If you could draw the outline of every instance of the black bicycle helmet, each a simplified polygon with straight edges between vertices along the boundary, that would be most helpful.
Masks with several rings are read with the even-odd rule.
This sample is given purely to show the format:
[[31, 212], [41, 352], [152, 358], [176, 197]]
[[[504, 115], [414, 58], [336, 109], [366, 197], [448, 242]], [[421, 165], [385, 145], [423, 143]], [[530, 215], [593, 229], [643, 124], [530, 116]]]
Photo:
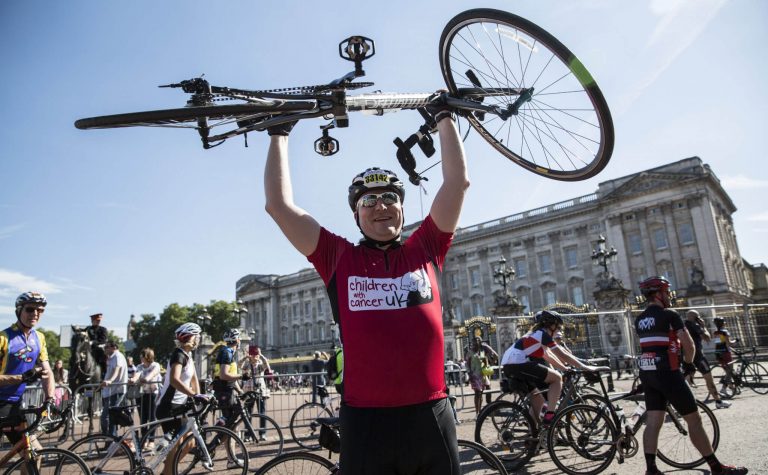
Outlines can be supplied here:
[[639, 283], [639, 289], [643, 295], [654, 293], [661, 290], [670, 290], [670, 282], [663, 276], [654, 276], [646, 279]]
[[547, 310], [543, 310], [536, 313], [534, 317], [535, 322], [540, 325], [544, 326], [548, 326], [553, 324], [557, 324], [561, 325], [565, 322], [562, 317], [558, 312], [554, 311]]
[[717, 328], [721, 328], [725, 323], [725, 319], [721, 317], [715, 317], [713, 320], [714, 323]]
[[400, 197], [401, 202], [404, 201], [405, 191], [404, 185], [394, 172], [374, 167], [365, 170], [354, 177], [348, 191], [348, 202], [352, 211], [356, 211], [356, 206], [359, 199], [363, 194], [373, 189], [383, 188], [397, 193]]
[[19, 317], [21, 313], [23, 306], [27, 304], [31, 304], [40, 305], [44, 307], [47, 305], [47, 301], [44, 295], [39, 292], [25, 292], [18, 296], [15, 302], [15, 308], [16, 316]]

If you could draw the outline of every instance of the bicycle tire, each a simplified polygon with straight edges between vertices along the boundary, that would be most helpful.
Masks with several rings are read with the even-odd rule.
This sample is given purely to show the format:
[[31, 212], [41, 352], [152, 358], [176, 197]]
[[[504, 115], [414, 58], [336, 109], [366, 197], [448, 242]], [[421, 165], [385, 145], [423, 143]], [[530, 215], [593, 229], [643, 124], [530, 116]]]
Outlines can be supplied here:
[[[245, 421], [239, 420], [233, 429], [243, 441], [246, 447], [249, 459], [249, 463], [252, 471], [256, 467], [260, 466], [267, 461], [282, 454], [284, 447], [284, 440], [282, 432], [279, 426], [275, 420], [265, 415], [255, 413], [250, 415], [246, 414], [244, 416], [249, 418], [249, 424], [253, 431], [253, 434], [246, 426]], [[261, 421], [264, 421], [264, 428], [261, 427]]]
[[742, 376], [742, 384], [748, 387], [758, 394], [764, 395], [768, 393], [768, 371], [764, 366], [757, 362], [750, 362], [745, 368], [744, 373]]
[[294, 453], [284, 454], [269, 461], [257, 472], [257, 475], [319, 475], [334, 474], [338, 472], [338, 467], [331, 461], [319, 455], [308, 452], [296, 452]]
[[[174, 475], [183, 475], [206, 474], [213, 472], [229, 475], [244, 475], [248, 473], [249, 462], [246, 448], [242, 440], [232, 431], [223, 427], [213, 426], [200, 428], [200, 434], [205, 443], [213, 465], [209, 468], [205, 464], [201, 453], [197, 447], [198, 441], [192, 436], [186, 437], [179, 445], [174, 456], [172, 471]], [[226, 445], [222, 447], [222, 440], [227, 440]]]
[[[119, 439], [110, 435], [104, 434], [92, 434], [81, 439], [73, 443], [68, 450], [81, 458], [92, 472], [96, 473], [95, 469], [106, 457], [109, 448], [112, 443], [117, 443]], [[113, 473], [123, 473], [127, 464], [127, 470], [130, 471], [134, 469], [136, 465], [136, 461], [131, 451], [127, 446], [120, 444], [115, 454], [101, 467], [101, 471]]]
[[[493, 9], [472, 9], [456, 15], [445, 27], [440, 38], [440, 66], [449, 91], [459, 95], [462, 89], [482, 87], [494, 91], [485, 97], [490, 103], [506, 109], [521, 96], [500, 96], [497, 91], [512, 88], [533, 87], [532, 97], [520, 107], [519, 112], [505, 120], [494, 114], [469, 113], [465, 115], [472, 127], [502, 155], [529, 171], [548, 178], [566, 181], [584, 180], [598, 174], [607, 164], [613, 151], [614, 133], [612, 119], [606, 100], [593, 78], [580, 61], [555, 37], [531, 22], [513, 14]], [[505, 46], [511, 54], [506, 58]], [[488, 29], [495, 29], [492, 37]]]
[[507, 471], [500, 459], [489, 450], [483, 446], [475, 442], [467, 440], [459, 439], [458, 444], [460, 468], [460, 473], [464, 475], [491, 475], [495, 474], [502, 475], [507, 475]]
[[535, 423], [525, 407], [506, 401], [502, 400], [493, 402], [483, 409], [477, 419], [475, 429], [474, 440], [486, 448], [501, 460], [507, 470], [514, 471], [525, 465], [533, 456], [538, 446], [538, 432]]
[[321, 417], [333, 417], [332, 412], [322, 404], [317, 403], [307, 402], [298, 407], [292, 415], [289, 425], [290, 432], [293, 439], [298, 445], [307, 450], [317, 450], [321, 448], [318, 439], [321, 426], [315, 421]]
[[78, 456], [63, 449], [55, 448], [47, 448], [35, 451], [37, 459], [41, 461], [41, 467], [38, 471], [25, 466], [28, 460], [20, 459], [3, 472], [4, 475], [18, 475], [36, 473], [40, 475], [90, 475], [91, 473], [86, 463]]
[[550, 456], [560, 470], [570, 475], [591, 475], [599, 473], [606, 469], [612, 462], [616, 452], [616, 442], [618, 438], [618, 432], [614, 424], [605, 412], [594, 406], [588, 405], [576, 404], [557, 412], [550, 426], [547, 443]]
[[274, 104], [267, 105], [254, 103], [198, 106], [118, 114], [85, 118], [75, 121], [75, 127], [82, 130], [142, 126], [158, 126], [196, 128], [200, 119], [219, 120], [228, 123], [239, 120], [249, 119], [286, 112], [296, 112], [309, 110], [317, 105], [312, 101], [281, 101]]
[[[686, 427], [681, 425], [679, 430], [673, 418], [685, 425], [684, 419], [668, 404], [666, 416], [659, 435], [657, 454], [660, 460], [673, 467], [684, 469], [692, 469], [706, 462], [696, 448], [692, 444]], [[702, 419], [703, 426], [712, 445], [712, 449], [716, 451], [719, 444], [720, 431], [718, 421], [712, 410], [707, 407], [703, 402], [697, 400], [696, 403]]]

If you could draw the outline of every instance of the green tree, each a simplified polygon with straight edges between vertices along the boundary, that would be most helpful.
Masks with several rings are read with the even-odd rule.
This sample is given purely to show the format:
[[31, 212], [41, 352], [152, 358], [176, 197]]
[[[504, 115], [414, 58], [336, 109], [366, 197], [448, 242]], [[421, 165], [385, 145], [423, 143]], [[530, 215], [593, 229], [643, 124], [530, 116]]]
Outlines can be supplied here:
[[[152, 314], [143, 314], [136, 324], [131, 334], [136, 344], [136, 348], [133, 352], [134, 358], [137, 362], [142, 349], [149, 347], [153, 349], [156, 356], [156, 360], [162, 364], [166, 363], [175, 346], [174, 339], [174, 332], [182, 323], [193, 322], [200, 324], [204, 332], [209, 335], [214, 342], [219, 341], [225, 330], [230, 328], [239, 326], [239, 318], [232, 313], [235, 307], [234, 302], [219, 301], [212, 301], [207, 305], [196, 303], [189, 306], [182, 306], [177, 303], [173, 303], [164, 308], [158, 317]], [[203, 317], [209, 315], [209, 320]]]
[[44, 334], [48, 351], [49, 360], [52, 367], [55, 361], [60, 359], [64, 364], [64, 368], [68, 367], [68, 363], [71, 352], [69, 348], [60, 346], [59, 341], [60, 338], [57, 332], [40, 328], [35, 329]]

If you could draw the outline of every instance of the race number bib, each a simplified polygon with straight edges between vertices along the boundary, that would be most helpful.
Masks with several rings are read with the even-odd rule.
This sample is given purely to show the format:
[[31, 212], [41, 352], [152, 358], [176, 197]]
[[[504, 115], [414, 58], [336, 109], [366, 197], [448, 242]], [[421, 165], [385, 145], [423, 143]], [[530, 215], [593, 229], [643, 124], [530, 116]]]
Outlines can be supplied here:
[[652, 352], [648, 353], [644, 353], [640, 356], [639, 361], [639, 366], [641, 370], [650, 371], [656, 370], [656, 354]]

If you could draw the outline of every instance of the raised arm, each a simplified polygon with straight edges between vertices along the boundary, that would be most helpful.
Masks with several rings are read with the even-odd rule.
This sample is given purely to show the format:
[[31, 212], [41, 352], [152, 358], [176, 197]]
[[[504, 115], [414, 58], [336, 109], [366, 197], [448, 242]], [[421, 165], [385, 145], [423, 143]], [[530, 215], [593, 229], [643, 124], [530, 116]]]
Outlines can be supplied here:
[[266, 198], [265, 209], [294, 247], [305, 256], [310, 255], [316, 248], [320, 232], [320, 226], [314, 218], [293, 202], [293, 194], [288, 161], [288, 135], [275, 135], [270, 136], [270, 144], [264, 174], [264, 187]]
[[445, 117], [437, 123], [440, 142], [443, 181], [435, 196], [430, 212], [431, 217], [438, 228], [444, 232], [454, 232], [458, 224], [461, 209], [466, 191], [469, 186], [464, 150], [454, 120]]

